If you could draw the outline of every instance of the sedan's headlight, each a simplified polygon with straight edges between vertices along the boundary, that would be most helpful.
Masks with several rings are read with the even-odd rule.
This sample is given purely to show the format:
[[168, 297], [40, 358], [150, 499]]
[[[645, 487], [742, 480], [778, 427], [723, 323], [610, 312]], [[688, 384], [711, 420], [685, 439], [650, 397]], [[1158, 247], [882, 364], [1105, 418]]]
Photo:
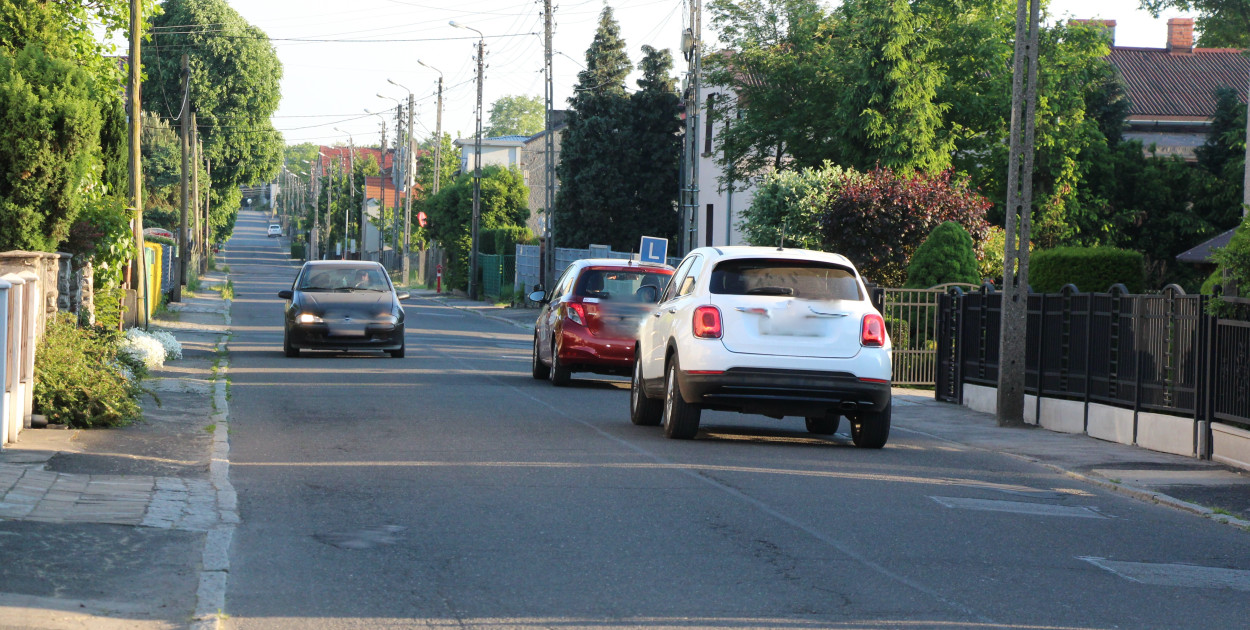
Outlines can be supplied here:
[[321, 317], [308, 313], [301, 313], [296, 318], [297, 323], [303, 324], [322, 323], [325, 321]]
[[378, 315], [378, 318], [381, 322], [391, 324], [395, 324], [398, 322], [398, 318], [394, 315], [389, 313]]

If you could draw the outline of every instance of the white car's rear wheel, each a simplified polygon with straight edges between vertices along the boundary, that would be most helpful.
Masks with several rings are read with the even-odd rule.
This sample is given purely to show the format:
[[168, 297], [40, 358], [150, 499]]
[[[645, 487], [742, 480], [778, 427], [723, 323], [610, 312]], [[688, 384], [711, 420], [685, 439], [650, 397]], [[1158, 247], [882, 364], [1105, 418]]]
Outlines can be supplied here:
[[701, 415], [701, 408], [697, 405], [687, 403], [681, 396], [677, 380], [678, 368], [677, 358], [675, 356], [668, 366], [665, 388], [664, 410], [662, 420], [665, 436], [674, 439], [692, 439], [697, 434]]
[[863, 448], [882, 449], [888, 440], [891, 425], [892, 405], [891, 399], [881, 412], [862, 412], [850, 418], [852, 442], [858, 447]]

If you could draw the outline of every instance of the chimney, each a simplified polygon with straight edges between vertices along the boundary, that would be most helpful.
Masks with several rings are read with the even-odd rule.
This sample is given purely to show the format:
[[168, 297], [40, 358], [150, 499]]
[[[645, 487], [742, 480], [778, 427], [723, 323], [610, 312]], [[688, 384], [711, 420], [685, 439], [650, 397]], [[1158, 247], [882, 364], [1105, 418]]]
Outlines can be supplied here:
[[1116, 20], [1086, 19], [1072, 19], [1069, 23], [1078, 24], [1086, 24], [1100, 28], [1108, 37], [1108, 42], [1110, 46], [1114, 46], [1115, 42], [1115, 31], [1117, 23]]
[[1168, 20], [1168, 34], [1167, 49], [1169, 52], [1190, 53], [1193, 51], [1193, 30], [1194, 20], [1191, 18], [1172, 18]]

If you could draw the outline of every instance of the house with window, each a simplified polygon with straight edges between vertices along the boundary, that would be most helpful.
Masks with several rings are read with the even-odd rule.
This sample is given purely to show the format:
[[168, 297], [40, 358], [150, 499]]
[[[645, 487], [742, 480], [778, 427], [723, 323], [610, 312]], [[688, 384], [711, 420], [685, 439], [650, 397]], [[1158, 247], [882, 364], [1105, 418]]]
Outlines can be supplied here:
[[[1176, 156], [1189, 161], [1196, 161], [1195, 149], [1206, 142], [1216, 109], [1215, 91], [1224, 86], [1236, 90], [1241, 100], [1245, 102], [1250, 81], [1250, 61], [1239, 48], [1194, 48], [1194, 21], [1190, 18], [1173, 18], [1168, 20], [1167, 40], [1164, 48], [1144, 48], [1112, 46], [1107, 58], [1121, 77], [1131, 103], [1126, 122], [1125, 139], [1141, 141], [1145, 149], [1159, 156]], [[1109, 31], [1113, 44], [1116, 21], [1112, 20], [1095, 20]]]

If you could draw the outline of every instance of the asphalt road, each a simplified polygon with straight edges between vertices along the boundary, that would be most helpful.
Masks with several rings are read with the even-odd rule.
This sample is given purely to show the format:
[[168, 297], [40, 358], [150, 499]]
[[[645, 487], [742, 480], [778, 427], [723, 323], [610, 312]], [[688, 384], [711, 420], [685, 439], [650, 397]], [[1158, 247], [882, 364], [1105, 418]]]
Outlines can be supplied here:
[[667, 441], [659, 430], [629, 424], [626, 381], [581, 375], [570, 388], [557, 388], [529, 377], [530, 337], [513, 327], [417, 298], [407, 304], [407, 357], [307, 353], [296, 360], [281, 356], [281, 290], [296, 273], [277, 239], [266, 239], [262, 214], [243, 212], [227, 257], [235, 287], [230, 355], [231, 471], [241, 518], [231, 550], [225, 626], [236, 628], [486, 627], [1057, 628], [1245, 628], [1250, 613], [1250, 538], [1234, 528], [1102, 490], [1018, 459], [952, 445], [923, 435], [922, 407], [896, 406], [892, 442], [881, 452], [855, 449], [846, 434], [814, 439], [796, 420], [706, 412], [699, 440]]

